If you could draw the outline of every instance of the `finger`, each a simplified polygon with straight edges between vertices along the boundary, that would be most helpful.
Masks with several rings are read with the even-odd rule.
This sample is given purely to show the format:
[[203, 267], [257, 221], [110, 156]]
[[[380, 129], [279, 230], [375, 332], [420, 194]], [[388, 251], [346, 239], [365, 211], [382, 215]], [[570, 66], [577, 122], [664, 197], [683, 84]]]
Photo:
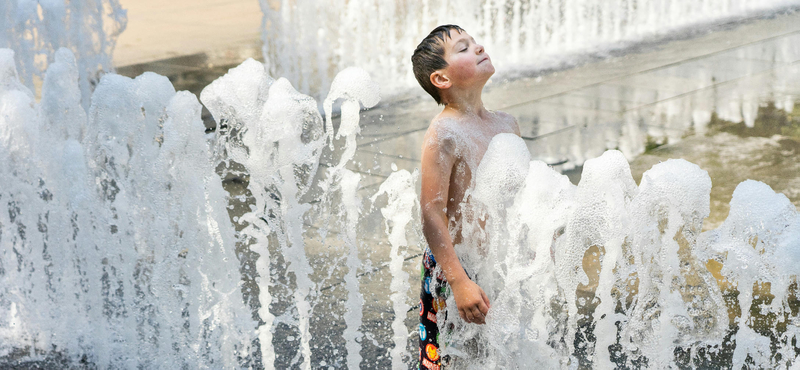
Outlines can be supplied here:
[[488, 297], [482, 289], [481, 292], [482, 302], [479, 303], [479, 308], [481, 312], [485, 315], [487, 315], [488, 311], [491, 307]]
[[465, 320], [467, 323], [471, 323], [475, 321], [475, 318], [471, 310], [465, 310], [465, 314], [466, 318]]
[[465, 310], [461, 309], [459, 309], [459, 314], [463, 321], [469, 322], [466, 315]]
[[485, 315], [481, 310], [478, 305], [471, 307], [471, 312], [475, 318], [484, 317], [485, 317]]
[[485, 318], [484, 314], [480, 312], [478, 308], [474, 307], [472, 309], [472, 314], [474, 318], [474, 322], [478, 324], [484, 324], [485, 322]]

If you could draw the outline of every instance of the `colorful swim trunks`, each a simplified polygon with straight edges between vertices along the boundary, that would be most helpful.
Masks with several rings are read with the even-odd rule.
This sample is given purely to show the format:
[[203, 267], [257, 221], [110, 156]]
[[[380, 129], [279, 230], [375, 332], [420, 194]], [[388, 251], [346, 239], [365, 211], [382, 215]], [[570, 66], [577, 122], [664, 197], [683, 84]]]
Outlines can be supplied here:
[[430, 249], [426, 248], [422, 261], [421, 272], [422, 284], [420, 298], [419, 353], [419, 369], [437, 370], [441, 368], [442, 360], [439, 353], [439, 326], [437, 322], [437, 312], [446, 308], [445, 300], [448, 289], [446, 280], [440, 269], [435, 271], [436, 263], [434, 256]]

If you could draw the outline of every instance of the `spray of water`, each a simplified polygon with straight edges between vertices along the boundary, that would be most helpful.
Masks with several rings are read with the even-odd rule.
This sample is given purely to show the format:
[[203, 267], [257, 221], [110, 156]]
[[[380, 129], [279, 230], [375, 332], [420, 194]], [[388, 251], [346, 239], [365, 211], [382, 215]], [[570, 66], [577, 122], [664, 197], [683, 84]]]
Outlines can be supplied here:
[[81, 106], [75, 58], [68, 49], [60, 49], [46, 75], [42, 103], [36, 103], [30, 90], [19, 83], [11, 50], [0, 51], [2, 71], [2, 169], [3, 189], [0, 195], [5, 212], [0, 212], [0, 321], [0, 355], [34, 358], [56, 354], [70, 362], [83, 359], [100, 367], [157, 366], [180, 367], [213, 367], [220, 363], [236, 364], [249, 355], [250, 333], [255, 326], [241, 297], [237, 259], [233, 252], [234, 230], [226, 218], [226, 197], [213, 166], [200, 115], [201, 106], [194, 95], [184, 92], [176, 93], [167, 78], [149, 73], [133, 79], [108, 74], [99, 83], [88, 115]]
[[[338, 164], [329, 170], [323, 188], [334, 190], [324, 197], [323, 208], [335, 201], [329, 195], [338, 196], [340, 227], [343, 232], [343, 241], [348, 249], [346, 264], [348, 271], [344, 278], [345, 286], [348, 293], [346, 306], [347, 310], [344, 316], [346, 327], [343, 336], [346, 342], [348, 368], [359, 368], [362, 360], [360, 353], [363, 334], [359, 331], [362, 321], [364, 300], [359, 290], [358, 273], [363, 264], [359, 256], [359, 241], [356, 235], [356, 230], [359, 220], [361, 201], [357, 193], [361, 176], [345, 168], [356, 152], [356, 137], [360, 130], [359, 122], [360, 106], [370, 108], [380, 101], [379, 87], [371, 79], [368, 73], [358, 68], [347, 68], [338, 74], [331, 85], [331, 89], [323, 105], [327, 120], [328, 132], [332, 132], [332, 104], [338, 99], [344, 99], [341, 108], [341, 120], [335, 139], [345, 138], [345, 145]], [[335, 137], [331, 137], [331, 149]]]
[[404, 170], [397, 171], [394, 165], [394, 172], [381, 185], [378, 191], [371, 199], [374, 204], [377, 197], [385, 194], [388, 198], [387, 205], [380, 210], [386, 221], [386, 229], [391, 247], [389, 267], [392, 275], [390, 286], [392, 292], [391, 297], [395, 317], [392, 324], [394, 347], [391, 352], [393, 370], [399, 370], [406, 369], [411, 361], [406, 348], [409, 331], [404, 322], [405, 313], [409, 311], [410, 306], [406, 301], [406, 296], [410, 286], [408, 282], [409, 274], [403, 270], [403, 263], [407, 255], [408, 244], [406, 234], [408, 225], [415, 220], [414, 211], [418, 203], [418, 199], [415, 189], [415, 185], [419, 175], [417, 171], [412, 174]]
[[[303, 220], [317, 217], [306, 215], [313, 207], [302, 199], [311, 186], [323, 190], [315, 209], [319, 217], [329, 219], [332, 215], [338, 215], [342, 240], [348, 249], [346, 260], [347, 273], [344, 278], [348, 294], [344, 319], [346, 328], [343, 334], [346, 344], [348, 367], [357, 368], [361, 362], [360, 351], [363, 298], [359, 292], [357, 276], [362, 263], [359, 257], [356, 227], [359, 220], [361, 201], [356, 193], [361, 176], [344, 167], [355, 155], [361, 105], [371, 107], [379, 101], [377, 87], [363, 70], [353, 68], [342, 71], [336, 79], [324, 104], [327, 120], [325, 130], [314, 100], [295, 91], [285, 78], [274, 82], [267, 75], [263, 64], [249, 60], [213, 83], [202, 92], [201, 98], [217, 120], [218, 159], [226, 176], [240, 169], [249, 176], [249, 187], [255, 206], [237, 220], [243, 227], [240, 243], [249, 244], [251, 250], [259, 255], [257, 263], [261, 325], [261, 351], [264, 361], [271, 366], [274, 356], [271, 333], [274, 317], [269, 308], [272, 301], [269, 291], [270, 287], [269, 235], [274, 235], [290, 274], [294, 275], [294, 283], [286, 287], [292, 293], [295, 313], [291, 313], [299, 335], [299, 350], [292, 362], [300, 363], [303, 368], [310, 368], [312, 359], [310, 325], [317, 282], [311, 280], [312, 270], [305, 248], [306, 231]], [[337, 165], [330, 168], [321, 183], [313, 184], [324, 144], [341, 138], [345, 139], [345, 146]], [[331, 112], [336, 99], [343, 99], [340, 124], [334, 137]]]
[[83, 108], [88, 110], [91, 100], [91, 93], [103, 74], [114, 70], [111, 58], [118, 37], [125, 28], [127, 23], [126, 12], [116, 0], [65, 1], [8, 0], [0, 3], [0, 48], [8, 48], [17, 52], [16, 65], [22, 84], [37, 92], [48, 67], [54, 61], [55, 54], [60, 47], [69, 48], [76, 57], [78, 78]]
[[[360, 197], [356, 191], [361, 176], [343, 167], [353, 157], [360, 105], [375, 104], [375, 87], [362, 70], [348, 70], [324, 106], [344, 98], [338, 133], [345, 143], [339, 162], [321, 173], [317, 166], [334, 130], [327, 130], [314, 100], [295, 91], [286, 79], [271, 80], [262, 64], [248, 60], [205, 90], [201, 97], [217, 119], [219, 129], [211, 143], [204, 136], [197, 99], [186, 93], [176, 93], [164, 77], [147, 73], [134, 80], [107, 74], [98, 86], [88, 114], [81, 108], [74, 55], [62, 48], [47, 75], [41, 104], [18, 80], [11, 51], [2, 50], [2, 157], [4, 211], [1, 215], [2, 356], [34, 358], [56, 353], [67, 361], [87, 360], [100, 366], [157, 365], [211, 367], [215, 364], [275, 366], [288, 337], [275, 337], [276, 327], [288, 324], [298, 336], [290, 364], [312, 367], [316, 348], [310, 325], [322, 292], [311, 268], [307, 220], [341, 218], [334, 230], [343, 244], [344, 309], [341, 353], [332, 362], [353, 368], [362, 365], [364, 300], [358, 278], [365, 261], [359, 251]], [[800, 234], [798, 213], [788, 200], [759, 182], [745, 181], [735, 192], [730, 215], [721, 228], [701, 233], [703, 219], [708, 215], [710, 179], [699, 167], [678, 159], [654, 166], [636, 186], [623, 155], [615, 150], [586, 162], [582, 181], [577, 187], [541, 162], [532, 161], [523, 140], [505, 133], [494, 138], [477, 170], [469, 211], [482, 216], [465, 228], [483, 236], [457, 246], [463, 264], [490, 296], [493, 306], [485, 326], [466, 324], [449, 311], [444, 350], [466, 368], [542, 366], [615, 366], [667, 368], [686, 363], [779, 366], [794, 365], [797, 324], [792, 308]], [[402, 270], [404, 235], [408, 225], [417, 225], [413, 175], [398, 170], [377, 191], [389, 197], [382, 213], [390, 225], [393, 368], [407, 365], [403, 311], [408, 311], [406, 275]], [[248, 176], [249, 208], [231, 224], [224, 207], [232, 200], [222, 191], [220, 175]], [[254, 294], [242, 281], [234, 245], [255, 253]], [[723, 278], [737, 288], [734, 316], [717, 281]], [[303, 196], [317, 186], [323, 190], [313, 205]], [[708, 268], [708, 260], [723, 266], [716, 280]], [[287, 291], [290, 303], [274, 299], [273, 291]], [[242, 292], [255, 299], [247, 308]], [[282, 268], [290, 279], [276, 278]], [[286, 261], [281, 268], [274, 256]]]
[[[733, 197], [730, 215], [721, 228], [701, 234], [703, 219], [708, 216], [711, 182], [706, 172], [689, 162], [674, 159], [657, 165], [645, 173], [639, 187], [633, 180], [625, 157], [613, 150], [586, 162], [581, 182], [577, 187], [539, 161], [530, 162], [524, 142], [513, 134], [496, 135], [477, 171], [471, 206], [482, 216], [470, 228], [486, 232], [483, 241], [466, 238], [459, 251], [464, 266], [494, 302], [484, 327], [461, 322], [451, 297], [446, 318], [456, 327], [446, 332], [447, 351], [465, 368], [547, 366], [572, 366], [669, 368], [685, 364], [720, 364], [770, 366], [792, 366], [798, 350], [793, 343], [798, 327], [789, 305], [797, 275], [795, 250], [800, 244], [800, 216], [790, 201], [761, 182], [749, 181], [740, 184]], [[720, 285], [706, 266], [708, 260], [721, 262], [723, 277], [738, 285], [740, 316], [731, 321]], [[761, 295], [775, 296], [771, 300], [755, 302], [753, 288], [758, 287]], [[756, 304], [759, 321], [750, 318]]]
[[[0, 206], [0, 338], [0, 358], [33, 360], [54, 356], [64, 359], [61, 366], [86, 361], [101, 367], [361, 367], [370, 328], [363, 327], [365, 301], [358, 278], [370, 262], [361, 252], [364, 204], [359, 193], [360, 175], [346, 168], [356, 153], [360, 109], [378, 104], [377, 88], [365, 70], [347, 69], [332, 79], [323, 121], [315, 100], [297, 91], [287, 79], [272, 79], [269, 72], [283, 68], [273, 49], [293, 59], [301, 92], [311, 88], [351, 55], [368, 69], [383, 63], [377, 80], [406, 73], [405, 58], [384, 50], [370, 53], [366, 38], [393, 40], [400, 50], [412, 50], [421, 33], [446, 20], [431, 16], [449, 3], [398, 3], [392, 8], [352, 0], [337, 8], [349, 16], [333, 30], [327, 8], [266, 2], [269, 27], [284, 27], [305, 13], [317, 33], [280, 33], [305, 37], [296, 55], [286, 40], [268, 44], [268, 65], [249, 60], [209, 86], [200, 96], [217, 121], [217, 133], [204, 137], [197, 98], [174, 89], [166, 78], [150, 73], [131, 79], [110, 74], [101, 78], [88, 106], [83, 92], [83, 58], [66, 49], [55, 51], [42, 83], [42, 99], [38, 104], [11, 50], [0, 48]], [[462, 368], [597, 367], [757, 366], [796, 367], [798, 323], [795, 298], [800, 222], [792, 203], [763, 184], [749, 180], [736, 188], [729, 217], [719, 229], [701, 233], [711, 182], [704, 170], [679, 159], [654, 166], [636, 186], [621, 152], [611, 151], [586, 162], [582, 181], [577, 187], [543, 163], [533, 160], [519, 137], [498, 135], [478, 167], [470, 206], [480, 221], [463, 226], [482, 238], [457, 246], [464, 265], [494, 302], [485, 327], [462, 323], [455, 312], [448, 312], [445, 350]], [[779, 4], [708, 0], [698, 3], [620, 1], [609, 8], [584, 2], [475, 2], [457, 7], [488, 42], [516, 64], [537, 47], [563, 54], [595, 44], [611, 43]], [[391, 357], [393, 369], [412, 365], [416, 350], [405, 348], [409, 331], [404, 322], [410, 285], [403, 266], [406, 229], [419, 227], [413, 174], [397, 170], [379, 187], [389, 200], [381, 212], [387, 221], [392, 318]], [[754, 98], [739, 91], [742, 103], [729, 109], [703, 99], [692, 110], [676, 105], [665, 108], [676, 123], [711, 119], [709, 111], [751, 123]], [[324, 275], [342, 277], [344, 292], [338, 312], [317, 312], [314, 308], [325, 299]], [[322, 273], [313, 268], [318, 252], [310, 250], [312, 229], [329, 249], [344, 245]], [[324, 354], [312, 323], [327, 319], [336, 349]], [[222, 179], [245, 179], [247, 192], [239, 198], [223, 191]], [[318, 168], [325, 150], [337, 140], [345, 141], [329, 168]], [[366, 32], [376, 22], [392, 24], [387, 33]], [[657, 13], [672, 23], [647, 29]], [[343, 100], [336, 135], [333, 106]], [[374, 6], [377, 16], [361, 20], [359, 13]], [[236, 201], [246, 206], [240, 215], [229, 209]], [[328, 36], [351, 41], [326, 44]], [[562, 7], [576, 12], [555, 17]], [[791, 111], [790, 98], [781, 105]]]
[[271, 74], [285, 76], [303, 92], [322, 91], [330, 84], [335, 72], [354, 65], [365, 69], [390, 94], [415, 86], [409, 55], [421, 39], [437, 25], [452, 23], [462, 26], [486, 47], [499, 69], [507, 70], [534, 66], [541, 69], [568, 60], [578, 54], [600, 51], [659, 35], [665, 35], [678, 29], [744, 16], [798, 3], [792, 0], [700, 0], [696, 1], [628, 0], [593, 1], [585, 0], [395, 0], [385, 1], [363, 0], [339, 0], [322, 3], [312, 0], [259, 0], [264, 14], [262, 38], [264, 56]]

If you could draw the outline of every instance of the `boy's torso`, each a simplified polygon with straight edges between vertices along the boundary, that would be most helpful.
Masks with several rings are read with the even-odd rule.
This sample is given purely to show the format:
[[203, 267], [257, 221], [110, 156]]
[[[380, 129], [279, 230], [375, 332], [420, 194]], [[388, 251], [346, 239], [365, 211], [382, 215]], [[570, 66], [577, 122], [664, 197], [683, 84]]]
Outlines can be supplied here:
[[493, 137], [501, 133], [514, 133], [518, 132], [517, 123], [513, 117], [503, 112], [489, 112], [485, 117], [471, 116], [453, 116], [437, 117], [432, 123], [428, 130], [436, 130], [440, 141], [450, 141], [454, 150], [455, 160], [450, 176], [447, 206], [447, 213], [454, 244], [460, 244], [462, 237], [460, 230], [464, 202], [470, 202], [465, 197], [468, 191], [473, 184], [473, 174], [477, 169]]

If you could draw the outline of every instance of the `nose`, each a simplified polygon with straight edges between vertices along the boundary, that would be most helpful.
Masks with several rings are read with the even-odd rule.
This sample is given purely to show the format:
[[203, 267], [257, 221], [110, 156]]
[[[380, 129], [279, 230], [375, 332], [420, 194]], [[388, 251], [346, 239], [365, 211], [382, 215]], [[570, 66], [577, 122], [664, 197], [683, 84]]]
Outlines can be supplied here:
[[484, 47], [482, 45], [478, 44], [476, 44], [476, 54], [480, 55], [481, 54], [485, 52]]

